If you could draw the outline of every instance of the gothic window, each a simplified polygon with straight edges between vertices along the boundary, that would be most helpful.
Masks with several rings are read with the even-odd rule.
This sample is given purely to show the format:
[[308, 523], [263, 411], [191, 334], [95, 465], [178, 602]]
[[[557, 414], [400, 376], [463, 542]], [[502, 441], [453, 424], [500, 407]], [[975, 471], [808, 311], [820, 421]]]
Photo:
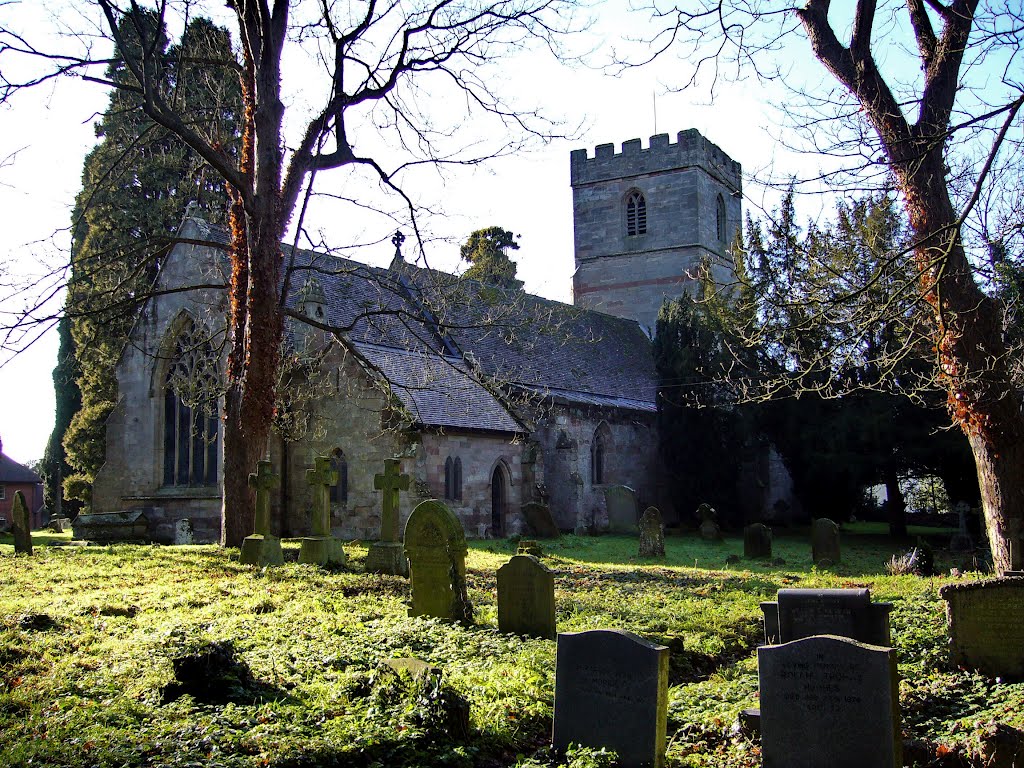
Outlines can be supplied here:
[[163, 483], [167, 486], [212, 486], [217, 484], [218, 444], [218, 402], [220, 390], [217, 360], [208, 332], [190, 319], [179, 333], [164, 385], [164, 462]]
[[347, 461], [343, 452], [340, 448], [336, 448], [331, 455], [331, 469], [337, 472], [338, 477], [337, 484], [330, 486], [330, 502], [337, 504], [346, 504], [348, 499], [348, 470]]
[[609, 449], [611, 445], [611, 437], [609, 429], [606, 423], [602, 422], [595, 431], [591, 444], [591, 485], [600, 485], [608, 482], [606, 463]]
[[717, 238], [720, 243], [725, 243], [726, 239], [726, 208], [724, 199], [722, 195], [718, 193], [716, 205], [716, 230]]
[[647, 214], [645, 196], [637, 190], [633, 190], [628, 195], [626, 201], [626, 235], [631, 236], [646, 234], [647, 230]]
[[462, 501], [462, 464], [460, 456], [453, 458], [449, 456], [446, 460], [445, 465], [445, 499]]

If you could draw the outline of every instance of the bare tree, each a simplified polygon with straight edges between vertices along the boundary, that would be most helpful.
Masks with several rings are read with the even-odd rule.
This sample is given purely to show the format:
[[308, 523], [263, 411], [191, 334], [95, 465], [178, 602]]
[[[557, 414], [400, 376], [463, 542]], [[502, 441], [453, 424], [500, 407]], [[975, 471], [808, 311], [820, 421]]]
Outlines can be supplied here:
[[[1024, 568], [1024, 421], [1021, 392], [1014, 386], [1013, 363], [1004, 338], [1004, 306], [988, 292], [987, 259], [972, 258], [969, 223], [988, 240], [992, 230], [977, 220], [978, 200], [996, 200], [1002, 181], [992, 170], [1020, 157], [1022, 131], [1019, 114], [1024, 98], [1019, 56], [1024, 18], [1012, 4], [966, 0], [858, 0], [854, 8], [832, 9], [829, 0], [808, 0], [802, 7], [777, 5], [755, 0], [708, 0], [664, 6], [656, 1], [646, 7], [653, 17], [652, 51], [639, 61], [671, 51], [684, 53], [692, 67], [680, 76], [680, 87], [693, 84], [707, 71], [714, 79], [749, 75], [792, 82], [798, 78], [781, 63], [784, 49], [790, 56], [801, 35], [837, 85], [798, 86], [788, 115], [805, 140], [803, 146], [840, 161], [831, 179], [870, 185], [892, 177], [910, 223], [918, 295], [928, 306], [937, 377], [947, 391], [950, 414], [969, 439], [975, 459], [994, 562], [999, 570]], [[901, 33], [908, 41], [907, 49], [898, 48]]]
[[[180, 137], [225, 180], [232, 200], [227, 367], [224, 394], [224, 484], [221, 541], [236, 546], [252, 529], [252, 503], [246, 479], [265, 450], [274, 412], [287, 288], [281, 244], [294, 213], [309, 193], [314, 175], [333, 168], [364, 169], [413, 213], [413, 202], [402, 176], [419, 164], [470, 163], [517, 148], [524, 136], [552, 137], [555, 129], [535, 113], [514, 110], [491, 86], [481, 68], [489, 62], [536, 43], [554, 50], [558, 34], [572, 26], [572, 0], [422, 0], [352, 4], [295, 0], [228, 0], [236, 24], [241, 63], [211, 60], [209, 66], [237, 69], [244, 94], [243, 148], [237, 160], [163, 97], [154, 73], [159, 71], [151, 18], [173, 27], [199, 12], [216, 18], [218, 4], [187, 0], [163, 0], [147, 8], [135, 0], [94, 0], [96, 29], [70, 40], [84, 43], [81, 52], [44, 51], [11, 30], [0, 30], [0, 74], [5, 56], [36, 58], [42, 68], [32, 77], [14, 83], [0, 75], [0, 101], [9, 101], [21, 89], [67, 74], [136, 93], [147, 117]], [[311, 112], [293, 118], [300, 126], [294, 146], [288, 145], [284, 127], [288, 106], [310, 92], [285, 93], [282, 83], [286, 56], [312, 50], [326, 75], [323, 95]], [[486, 114], [502, 125], [502, 140], [483, 151], [457, 147], [449, 123], [457, 125], [463, 113]], [[113, 83], [101, 74], [111, 58], [93, 55], [90, 43], [94, 31], [115, 45], [131, 77]], [[460, 117], [435, 126], [426, 107], [430, 99], [443, 99], [446, 109], [460, 111]], [[129, 46], [121, 33], [129, 23], [142, 45]]]

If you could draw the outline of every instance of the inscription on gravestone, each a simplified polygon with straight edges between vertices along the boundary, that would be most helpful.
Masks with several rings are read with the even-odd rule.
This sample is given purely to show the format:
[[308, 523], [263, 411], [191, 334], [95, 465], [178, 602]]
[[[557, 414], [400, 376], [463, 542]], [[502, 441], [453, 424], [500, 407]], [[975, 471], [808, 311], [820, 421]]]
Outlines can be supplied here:
[[563, 750], [573, 743], [596, 748], [604, 747], [615, 751], [619, 758], [617, 764], [626, 768], [660, 768], [664, 763], [667, 717], [668, 648], [621, 630], [593, 630], [584, 632], [559, 634], [557, 641], [554, 715], [552, 740], [555, 748]]
[[409, 610], [409, 616], [427, 616], [467, 622], [472, 620], [472, 607], [467, 594], [465, 559], [467, 551], [464, 531], [458, 518], [440, 501], [428, 500], [417, 505], [406, 522], [404, 538], [405, 551], [409, 564], [412, 592], [412, 605]]
[[895, 650], [833, 636], [816, 636], [781, 645], [758, 648], [758, 661], [761, 714], [760, 722], [763, 768], [895, 768], [903, 764], [899, 722], [898, 685]]
[[973, 583], [948, 585], [939, 592], [945, 602], [952, 664], [977, 670], [989, 676], [1024, 681], [1024, 578], [1008, 578]]

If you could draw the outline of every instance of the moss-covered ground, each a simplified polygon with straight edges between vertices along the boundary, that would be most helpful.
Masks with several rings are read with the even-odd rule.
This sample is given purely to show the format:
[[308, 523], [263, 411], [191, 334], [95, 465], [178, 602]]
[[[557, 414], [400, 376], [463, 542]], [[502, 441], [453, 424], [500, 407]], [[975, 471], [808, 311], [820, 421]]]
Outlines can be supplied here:
[[[271, 570], [238, 565], [237, 552], [210, 546], [71, 546], [67, 535], [36, 535], [34, 557], [14, 556], [9, 537], [0, 540], [0, 766], [84, 766], [575, 766], [607, 765], [607, 756], [587, 750], [559, 756], [547, 749], [552, 714], [555, 643], [498, 634], [495, 571], [513, 553], [513, 542], [473, 542], [468, 559], [470, 595], [477, 611], [474, 626], [407, 618], [408, 585], [404, 579], [363, 573], [364, 545], [347, 542], [348, 567], [333, 571], [293, 563]], [[668, 765], [673, 766], [759, 766], [758, 743], [733, 728], [740, 710], [757, 705], [756, 647], [762, 635], [759, 604], [782, 587], [870, 587], [873, 599], [893, 602], [892, 635], [899, 654], [906, 765], [983, 765], [990, 735], [1024, 730], [1024, 685], [991, 680], [947, 665], [942, 584], [983, 577], [977, 571], [948, 576], [956, 561], [937, 549], [938, 577], [886, 576], [885, 564], [899, 548], [872, 526], [855, 526], [843, 533], [843, 563], [823, 572], [811, 567], [806, 529], [777, 533], [774, 552], [785, 564], [726, 562], [743, 551], [739, 537], [712, 545], [692, 536], [669, 536], [665, 561], [637, 560], [635, 539], [608, 536], [543, 542], [546, 564], [555, 571], [559, 631], [621, 627], [671, 647]], [[443, 668], [443, 685], [425, 685], [382, 672], [381, 661], [411, 655]], [[469, 711], [468, 731], [451, 718], [459, 703]], [[298, 545], [285, 543], [293, 558]]]

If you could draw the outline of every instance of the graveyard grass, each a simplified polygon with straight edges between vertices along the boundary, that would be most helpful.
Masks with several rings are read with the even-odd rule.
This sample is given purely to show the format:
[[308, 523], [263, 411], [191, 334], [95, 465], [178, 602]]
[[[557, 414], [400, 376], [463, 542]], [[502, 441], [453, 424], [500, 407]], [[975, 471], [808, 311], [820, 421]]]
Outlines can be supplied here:
[[[347, 541], [348, 565], [331, 569], [289, 562], [279, 569], [239, 565], [236, 551], [203, 546], [68, 546], [69, 536], [36, 534], [34, 557], [14, 556], [11, 537], [0, 537], [0, 765], [95, 766], [467, 766], [567, 766], [587, 768], [611, 764], [609, 756], [593, 749], [555, 756], [547, 747], [552, 718], [555, 642], [498, 634], [494, 573], [514, 552], [513, 541], [471, 542], [466, 565], [475, 623], [468, 627], [406, 616], [410, 590], [404, 578], [362, 572], [366, 546]], [[758, 604], [783, 587], [870, 587], [874, 600], [893, 602], [892, 635], [899, 654], [904, 738], [911, 739], [906, 764], [978, 765], [999, 728], [1024, 730], [1024, 685], [993, 681], [948, 666], [941, 585], [982, 577], [977, 573], [931, 578], [886, 575], [884, 564], [897, 549], [867, 526], [843, 533], [843, 562], [825, 572], [810, 565], [808, 530], [775, 533], [774, 554], [787, 564], [725, 563], [743, 550], [740, 536], [709, 544], [693, 534], [666, 538], [666, 560], [638, 559], [636, 538], [614, 536], [544, 541], [544, 563], [555, 572], [558, 630], [623, 628], [671, 648], [667, 766], [758, 766], [757, 744], [731, 729], [740, 710], [757, 705], [755, 649], [762, 631]], [[413, 656], [444, 669], [442, 683], [380, 669], [383, 660]], [[937, 567], [947, 574], [954, 561], [937, 550]], [[468, 702], [469, 728], [461, 733], [456, 721]], [[285, 542], [286, 559], [295, 560], [299, 542]]]

